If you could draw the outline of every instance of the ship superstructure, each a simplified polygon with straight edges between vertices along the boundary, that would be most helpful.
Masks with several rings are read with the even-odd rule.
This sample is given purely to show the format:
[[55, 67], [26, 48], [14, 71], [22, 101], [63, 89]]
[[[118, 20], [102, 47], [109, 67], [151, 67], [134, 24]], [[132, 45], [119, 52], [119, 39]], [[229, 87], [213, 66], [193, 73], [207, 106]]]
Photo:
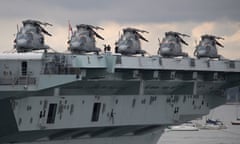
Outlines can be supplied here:
[[240, 85], [240, 61], [207, 59], [179, 58], [170, 58], [160, 57], [159, 55], [146, 57], [140, 56], [131, 56], [108, 52], [101, 54], [87, 54], [81, 55], [77, 54], [55, 53], [43, 52], [45, 53], [26, 53], [0, 54], [0, 110], [2, 114], [0, 121], [0, 143], [29, 143], [54, 144], [77, 143], [120, 144], [124, 143], [133, 144], [137, 144], [156, 143], [162, 133], [164, 128], [170, 125], [179, 124], [202, 116], [208, 114], [209, 110], [224, 103], [226, 98], [225, 94], [225, 90], [236, 85]]

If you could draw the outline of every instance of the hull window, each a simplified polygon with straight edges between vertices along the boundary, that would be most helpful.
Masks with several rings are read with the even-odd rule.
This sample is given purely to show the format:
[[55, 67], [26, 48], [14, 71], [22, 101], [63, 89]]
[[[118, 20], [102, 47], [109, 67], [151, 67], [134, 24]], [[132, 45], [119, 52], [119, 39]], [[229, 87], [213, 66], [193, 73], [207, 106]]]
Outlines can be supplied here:
[[92, 122], [95, 122], [99, 120], [99, 116], [101, 107], [101, 103], [94, 103], [93, 108], [92, 117], [91, 121], [92, 119]]
[[49, 107], [47, 119], [47, 123], [49, 123], [50, 124], [55, 122], [55, 118], [56, 114], [57, 104], [50, 104]]
[[21, 72], [23, 76], [27, 75], [27, 62], [25, 61], [23, 61], [21, 65]]

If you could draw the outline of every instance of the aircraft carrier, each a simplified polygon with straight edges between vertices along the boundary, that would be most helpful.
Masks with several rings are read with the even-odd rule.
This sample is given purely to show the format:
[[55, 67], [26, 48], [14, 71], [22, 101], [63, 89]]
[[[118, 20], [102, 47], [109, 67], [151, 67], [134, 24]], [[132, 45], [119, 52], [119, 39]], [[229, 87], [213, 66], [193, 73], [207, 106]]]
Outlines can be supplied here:
[[[17, 33], [15, 44], [16, 53], [0, 53], [0, 143], [37, 144], [134, 144], [155, 144], [167, 126], [181, 123], [198, 118], [209, 113], [210, 109], [225, 103], [227, 89], [234, 86], [240, 85], [240, 61], [224, 59], [215, 51], [219, 37], [205, 34], [196, 49], [195, 54], [198, 58], [191, 58], [181, 50], [181, 43], [188, 45], [183, 39], [187, 35], [176, 32], [166, 32], [165, 37], [159, 44], [159, 53], [153, 56], [145, 56], [147, 52], [141, 49], [140, 40], [148, 41], [140, 34], [148, 32], [133, 28], [125, 28], [122, 35], [116, 43], [115, 53], [110, 52], [110, 46], [105, 46], [103, 54], [95, 45], [95, 37], [104, 38], [95, 32], [104, 28], [83, 24], [77, 26], [75, 31], [70, 31], [71, 35], [69, 42], [69, 53], [48, 52], [49, 46], [45, 45], [43, 34], [51, 35], [42, 27], [50, 24], [32, 20], [23, 21], [23, 26]], [[42, 50], [45, 52], [32, 52], [36, 50]]]

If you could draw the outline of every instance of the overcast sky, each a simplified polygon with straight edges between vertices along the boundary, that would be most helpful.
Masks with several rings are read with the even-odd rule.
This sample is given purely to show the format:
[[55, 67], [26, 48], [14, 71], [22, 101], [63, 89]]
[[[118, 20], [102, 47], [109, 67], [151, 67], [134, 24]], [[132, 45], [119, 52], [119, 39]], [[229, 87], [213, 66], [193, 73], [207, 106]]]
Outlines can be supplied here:
[[17, 24], [21, 26], [21, 21], [27, 19], [34, 19], [48, 22], [53, 24], [53, 27], [47, 27], [48, 31], [54, 35], [51, 37], [45, 36], [47, 44], [58, 51], [64, 51], [67, 49], [68, 21], [69, 19], [73, 27], [77, 24], [83, 23], [96, 25], [104, 27], [105, 31], [97, 31], [106, 38], [104, 41], [100, 40], [97, 41], [97, 46], [101, 48], [104, 43], [111, 44], [114, 48], [114, 42], [118, 39], [121, 29], [127, 27], [134, 27], [147, 30], [151, 33], [143, 35], [150, 41], [148, 43], [142, 42], [143, 49], [147, 50], [150, 54], [156, 54], [158, 46], [158, 38], [161, 39], [166, 31], [179, 31], [191, 35], [191, 38], [184, 39], [191, 45], [182, 49], [191, 55], [195, 48], [196, 42], [198, 42], [202, 34], [212, 34], [224, 37], [226, 39], [220, 42], [224, 44], [225, 48], [219, 48], [219, 53], [225, 57], [234, 59], [240, 57], [240, 0], [202, 0], [198, 1], [194, 0], [169, 0], [165, 1], [161, 0], [88, 0], [84, 1], [76, 0], [43, 0], [39, 1], [29, 0], [0, 0], [0, 40], [1, 52], [11, 50], [13, 46], [13, 42]]

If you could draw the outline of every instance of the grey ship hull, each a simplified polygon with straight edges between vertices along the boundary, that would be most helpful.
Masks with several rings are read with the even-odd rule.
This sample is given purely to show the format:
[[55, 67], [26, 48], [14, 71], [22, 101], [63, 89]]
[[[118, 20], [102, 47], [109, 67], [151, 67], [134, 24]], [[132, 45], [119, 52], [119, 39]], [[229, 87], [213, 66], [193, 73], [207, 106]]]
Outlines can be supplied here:
[[[105, 55], [78, 55], [56, 54], [33, 54], [28, 57], [19, 55], [0, 60], [0, 65], [3, 75], [0, 80], [0, 111], [5, 114], [0, 120], [0, 143], [99, 143], [127, 143], [131, 144], [140, 143], [156, 143], [162, 132], [166, 126], [180, 123], [200, 117], [207, 114], [210, 109], [222, 104], [225, 102], [225, 90], [230, 87], [240, 84], [240, 62], [236, 61], [218, 61], [202, 59], [197, 60], [189, 59], [170, 59], [157, 57], [125, 57], [108, 53]], [[23, 62], [27, 62], [27, 68], [23, 67]]]

